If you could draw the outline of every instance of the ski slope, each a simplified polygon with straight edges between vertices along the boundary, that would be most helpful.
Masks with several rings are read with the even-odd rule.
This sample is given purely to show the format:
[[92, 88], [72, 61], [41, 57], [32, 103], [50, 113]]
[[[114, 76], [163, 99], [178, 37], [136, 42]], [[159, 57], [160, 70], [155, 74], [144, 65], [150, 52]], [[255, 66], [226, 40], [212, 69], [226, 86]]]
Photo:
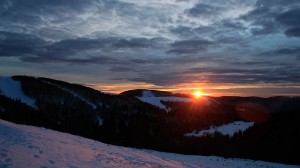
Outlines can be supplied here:
[[44, 82], [50, 85], [57, 87], [62, 90], [74, 96], [74, 97], [78, 98], [82, 101], [89, 105], [90, 106], [95, 110], [97, 107], [97, 105], [96, 105], [90, 101], [79, 94], [72, 91], [59, 85], [46, 81], [42, 80]]
[[4, 94], [3, 95], [12, 99], [20, 99], [21, 102], [25, 103], [30, 106], [34, 108], [37, 108], [35, 104], [36, 100], [25, 95], [21, 87], [21, 83], [18, 81], [13, 80], [11, 77], [0, 77], [0, 90], [1, 90], [0, 94]]
[[171, 110], [168, 107], [161, 103], [161, 101], [165, 101], [178, 102], [190, 102], [193, 100], [189, 98], [175, 97], [155, 97], [155, 96], [152, 92], [152, 91], [145, 90], [144, 92], [143, 90], [143, 95], [140, 97], [136, 97], [143, 102], [156, 106], [167, 111]]
[[216, 133], [217, 132], [221, 133], [223, 135], [227, 135], [231, 137], [236, 133], [240, 131], [244, 132], [246, 130], [254, 125], [254, 122], [253, 122], [236, 121], [234, 122], [230, 123], [216, 127], [211, 126], [209, 129], [198, 131], [194, 131], [190, 133], [185, 134], [185, 136], [192, 137], [190, 136], [196, 137], [200, 137], [208, 135], [212, 135]]
[[50, 130], [48, 129], [14, 124], [6, 121], [0, 120], [0, 168], [15, 167], [29, 168], [36, 167], [44, 168], [47, 167], [65, 167], [69, 168], [82, 167], [105, 167], [117, 167], [121, 168], [126, 167], [170, 167], [175, 168], [186, 167], [190, 168], [205, 167], [219, 168], [252, 167], [285, 168], [300, 167], [300, 166], [279, 164], [267, 162], [239, 159], [225, 159], [220, 157], [208, 156], [191, 156], [178, 154], [166, 153], [148, 150], [142, 150], [110, 145], [73, 135]]

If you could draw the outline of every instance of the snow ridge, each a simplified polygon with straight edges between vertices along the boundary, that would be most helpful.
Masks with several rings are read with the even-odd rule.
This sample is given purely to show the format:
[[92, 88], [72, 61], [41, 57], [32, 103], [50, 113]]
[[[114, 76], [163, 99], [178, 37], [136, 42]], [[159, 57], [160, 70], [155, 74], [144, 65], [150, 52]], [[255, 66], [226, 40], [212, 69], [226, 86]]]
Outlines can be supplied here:
[[4, 94], [3, 95], [12, 99], [20, 99], [20, 101], [36, 109], [37, 109], [37, 106], [35, 104], [36, 100], [25, 95], [21, 87], [21, 83], [18, 81], [13, 80], [11, 77], [0, 77], [0, 90], [1, 90], [0, 94]]
[[221, 157], [209, 156], [195, 156], [170, 153], [166, 153], [148, 150], [142, 150], [124, 147], [115, 146], [106, 144], [85, 138], [65, 133], [54, 131], [48, 129], [14, 124], [6, 121], [0, 120], [0, 167], [21, 167], [25, 168], [38, 167], [88, 167], [95, 168], [102, 167], [106, 168], [113, 167], [166, 167], [179, 168], [183, 167], [194, 168], [206, 167], [211, 168], [234, 168], [241, 167], [245, 168], [260, 167], [285, 168], [300, 167], [296, 165], [287, 165], [267, 162], [242, 159], [226, 159]]

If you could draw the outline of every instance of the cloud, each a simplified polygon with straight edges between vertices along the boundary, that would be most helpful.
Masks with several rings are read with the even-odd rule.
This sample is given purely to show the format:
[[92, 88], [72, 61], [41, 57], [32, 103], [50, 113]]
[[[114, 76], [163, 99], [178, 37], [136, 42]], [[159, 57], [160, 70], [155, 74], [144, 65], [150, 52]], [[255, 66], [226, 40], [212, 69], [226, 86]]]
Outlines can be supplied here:
[[246, 73], [259, 74], [264, 72], [264, 70], [260, 70], [256, 69], [254, 70], [244, 69], [222, 68], [191, 68], [188, 70], [184, 72], [191, 74], [189, 73], [204, 73], [221, 74], [241, 74]]
[[192, 79], [192, 77], [188, 76], [175, 74], [171, 73], [166, 74], [154, 73], [147, 74], [141, 75], [140, 75], [137, 77], [130, 78], [126, 78], [127, 80], [135, 82], [143, 82], [153, 84], [159, 86], [170, 86], [187, 82], [187, 83], [191, 81]]
[[[129, 52], [129, 50], [134, 50], [153, 49], [161, 47], [161, 39], [157, 38], [153, 39], [139, 38], [123, 39], [125, 38], [101, 38], [97, 39], [83, 38], [70, 39], [64, 40], [57, 42], [48, 42], [34, 35], [28, 34], [16, 33], [4, 32], [0, 32], [0, 56], [3, 57], [14, 56], [19, 58], [23, 61], [37, 63], [52, 63], [61, 62], [81, 64], [109, 64], [113, 63], [117, 64], [121, 62], [116, 58], [110, 57], [115, 52], [121, 51], [125, 49]], [[107, 56], [103, 55], [111, 55]]]
[[41, 37], [46, 40], [54, 42], [56, 41], [60, 41], [62, 39], [66, 39], [79, 38], [78, 36], [74, 35], [68, 31], [53, 27], [44, 27], [46, 28], [41, 28], [37, 30], [34, 30], [30, 33], [37, 35], [39, 37]]
[[165, 39], [161, 38], [154, 38], [150, 39], [142, 38], [133, 38], [129, 39], [121, 39], [114, 42], [112, 46], [115, 48], [129, 48], [133, 49], [146, 48], [153, 48], [151, 49], [162, 47], [161, 45], [162, 43]]
[[237, 18], [242, 15], [248, 13], [253, 7], [255, 3], [256, 2], [252, 0], [244, 1], [238, 0], [218, 1], [220, 0], [212, 1], [202, 0], [197, 2], [193, 7], [186, 10], [185, 13], [189, 16], [196, 18], [201, 19], [206, 21], [206, 23], [215, 23], [224, 20], [229, 19], [233, 19]]
[[102, 50], [107, 50], [111, 51], [121, 49], [127, 48], [130, 49], [138, 49], [149, 48], [153, 48], [157, 46], [156, 41], [156, 39], [136, 38], [127, 39], [121, 38], [112, 37], [106, 38], [100, 38], [102, 37], [94, 39], [92, 38], [84, 38], [70, 39], [64, 40], [54, 43], [50, 46], [49, 45], [48, 50], [57, 51], [62, 50], [60, 49], [73, 50], [80, 51], [97, 49]]
[[29, 55], [33, 55], [41, 50], [44, 46], [48, 45], [48, 43], [42, 39], [34, 35], [28, 34], [16, 33], [0, 31], [0, 57], [15, 56]]
[[186, 54], [197, 53], [201, 51], [206, 50], [207, 48], [213, 44], [214, 43], [208, 40], [183, 40], [181, 41], [177, 41], [171, 44], [171, 49], [166, 52], [169, 53], [175, 53], [180, 55], [181, 54]]
[[282, 13], [277, 16], [276, 19], [276, 20], [282, 24], [289, 26], [300, 26], [299, 20], [300, 16], [300, 8], [296, 8], [298, 9], [293, 9]]
[[247, 14], [242, 16], [241, 19], [242, 19], [250, 23], [250, 28], [252, 35], [256, 36], [259, 35], [265, 35], [272, 34], [280, 32], [285, 32], [281, 30], [286, 26], [295, 26], [300, 22], [297, 22], [297, 18], [299, 18], [299, 9], [295, 8], [296, 7], [300, 5], [299, 1], [295, 0], [276, 0], [272, 1], [264, 0], [258, 0], [255, 5], [256, 7], [255, 9], [251, 11]]
[[68, 18], [71, 19], [70, 16], [85, 12], [89, 9], [89, 6], [93, 5], [93, 1], [78, 0], [72, 2], [67, 0], [55, 1], [45, 1], [33, 0], [29, 1], [15, 0], [5, 0], [0, 3], [2, 10], [1, 19], [5, 19], [3, 20], [9, 22], [13, 21], [19, 23], [35, 25], [35, 26], [43, 24], [46, 21], [51, 21]]
[[246, 84], [273, 83], [279, 83], [284, 84], [295, 83], [300, 82], [299, 78], [300, 76], [296, 71], [299, 70], [299, 67], [290, 67], [290, 69], [287, 69], [287, 67], [282, 67], [280, 68], [275, 68], [253, 69], [224, 69], [215, 69], [210, 70], [210, 69], [206, 70], [209, 72], [212, 71], [213, 73], [212, 75], [208, 75], [207, 77], [211, 83], [225, 83]]
[[114, 67], [110, 68], [110, 71], [115, 72], [124, 72], [135, 71], [135, 69], [131, 67], [123, 66], [112, 66]]
[[286, 6], [292, 6], [292, 7], [296, 5], [294, 4], [299, 4], [299, 1], [297, 0], [271, 0], [273, 1], [265, 0], [257, 0], [256, 2], [256, 6], [263, 6], [274, 7], [274, 6], [278, 7], [279, 5], [279, 7]]
[[106, 56], [98, 55], [98, 56], [82, 58], [77, 58], [59, 57], [54, 56], [52, 57], [43, 57], [29, 56], [19, 58], [22, 60], [22, 61], [34, 63], [66, 63], [82, 65], [87, 64], [116, 64], [120, 61], [117, 60]]
[[281, 68], [266, 69], [252, 70], [250, 69], [246, 70], [242, 68], [231, 69], [223, 68], [193, 68], [183, 72], [171, 73], [164, 73], [166, 74], [158, 73], [143, 74], [138, 77], [133, 78], [129, 78], [130, 81], [144, 82], [153, 84], [161, 86], [169, 86], [187, 83], [192, 84], [203, 84], [207, 83], [216, 84], [260, 84], [264, 83], [266, 84], [270, 83], [277, 84], [282, 84], [287, 85], [296, 83], [300, 82], [300, 74], [296, 72], [300, 70], [300, 67], [289, 67], [289, 70], [286, 66]]
[[292, 28], [285, 31], [285, 35], [288, 37], [300, 37], [300, 27], [294, 27], [296, 28]]
[[186, 26], [178, 25], [180, 26], [175, 27], [171, 27], [170, 26], [169, 31], [176, 36], [178, 36], [184, 38], [191, 38], [196, 36], [197, 35], [193, 28]]
[[299, 69], [297, 63], [300, 54], [298, 45], [299, 41], [299, 21], [298, 23], [300, 4], [299, 0], [215, 0], [165, 1], [155, 0], [151, 1], [143, 0], [71, 0], [51, 1], [33, 0], [29, 1], [17, 0], [1, 0], [0, 5], [0, 59], [11, 63], [11, 70], [17, 65], [21, 65], [30, 72], [45, 66], [49, 66], [42, 72], [51, 72], [52, 67], [60, 67], [61, 74], [65, 70], [69, 73], [86, 75], [86, 79], [92, 74], [103, 74], [103, 80], [119, 79], [154, 84], [163, 86], [176, 84], [204, 82], [209, 83], [245, 84], [276, 83], [284, 85], [288, 83], [298, 85]]
[[280, 23], [286, 26], [287, 28], [286, 32], [285, 30], [285, 35], [288, 37], [300, 37], [300, 25], [299, 21], [300, 15], [300, 8], [296, 8], [284, 12], [280, 14], [276, 17], [276, 20]]
[[259, 55], [264, 56], [289, 56], [300, 55], [300, 47], [292, 47], [288, 48], [284, 48], [278, 49], [273, 50], [260, 53]]
[[214, 7], [211, 6], [206, 4], [200, 3], [197, 4], [193, 7], [188, 10], [187, 9], [187, 13], [191, 16], [195, 17], [200, 16], [207, 16], [215, 14], [219, 14], [219, 10], [221, 10], [220, 8]]
[[273, 10], [268, 6], [261, 5], [259, 6], [245, 15], [240, 18], [250, 23], [251, 24], [249, 28], [251, 33], [255, 36], [260, 35], [265, 35], [277, 33], [279, 31], [279, 27], [277, 23], [278, 22], [274, 22], [274, 18], [277, 14], [280, 11], [274, 10]]
[[[3, 31], [13, 31], [21, 33], [35, 33], [43, 38], [47, 38], [54, 41], [60, 41], [70, 37], [70, 35], [77, 37], [86, 37], [98, 31], [103, 31], [110, 32], [118, 36], [125, 36], [133, 38], [138, 38], [142, 37], [147, 38], [154, 38], [159, 34], [164, 35], [158, 32], [161, 26], [168, 23], [168, 13], [173, 13], [172, 10], [157, 6], [152, 7], [145, 5], [140, 5], [138, 6], [134, 3], [129, 3], [117, 0], [80, 0], [42, 1], [34, 0], [26, 2], [21, 0], [4, 0], [0, 2], [0, 19], [2, 23], [0, 27]], [[57, 33], [62, 34], [62, 36], [56, 35]], [[51, 34], [54, 34], [55, 36], [51, 38]]]

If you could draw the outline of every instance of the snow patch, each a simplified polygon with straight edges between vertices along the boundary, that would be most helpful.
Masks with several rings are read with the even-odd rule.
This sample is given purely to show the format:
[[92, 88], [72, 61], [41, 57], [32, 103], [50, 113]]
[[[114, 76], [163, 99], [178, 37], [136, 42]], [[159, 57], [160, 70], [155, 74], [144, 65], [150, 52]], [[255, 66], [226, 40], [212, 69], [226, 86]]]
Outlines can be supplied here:
[[0, 77], [0, 90], [1, 90], [0, 94], [1, 94], [12, 99], [20, 99], [20, 101], [36, 109], [37, 109], [37, 106], [35, 104], [36, 100], [25, 95], [21, 87], [21, 83], [18, 81], [13, 80], [11, 77]]
[[193, 101], [193, 100], [189, 98], [175, 97], [155, 97], [155, 95], [151, 92], [153, 91], [143, 91], [143, 93], [142, 97], [136, 97], [143, 102], [156, 106], [167, 111], [170, 111], [170, 108], [169, 108], [160, 102], [163, 101], [180, 102], [189, 102]]
[[97, 117], [98, 125], [101, 126], [103, 125], [103, 120], [98, 114]]
[[242, 159], [226, 159], [221, 157], [211, 156], [194, 156], [160, 152], [149, 150], [142, 150], [124, 147], [109, 145], [96, 141], [65, 133], [54, 131], [48, 129], [14, 124], [6, 121], [0, 120], [0, 167], [22, 167], [26, 168], [37, 167], [88, 167], [95, 168], [102, 167], [106, 168], [113, 167], [169, 167], [175, 168], [188, 167], [236, 168], [241, 167], [245, 168], [260, 167], [285, 168], [300, 167], [295, 165], [287, 165], [267, 162]]
[[220, 132], [223, 135], [227, 135], [231, 137], [236, 133], [240, 131], [244, 132], [246, 130], [254, 125], [254, 122], [253, 122], [235, 121], [235, 122], [224, 125], [217, 127], [211, 126], [210, 129], [202, 130], [198, 132], [196, 131], [194, 131], [190, 133], [184, 134], [185, 136], [190, 137], [202, 137], [208, 135], [212, 135], [216, 133], [216, 132]]
[[142, 97], [155, 97], [155, 95], [151, 92], [153, 91], [144, 90], [146, 91], [143, 91]]
[[0, 106], [0, 112], [4, 112], [6, 110], [4, 108]]

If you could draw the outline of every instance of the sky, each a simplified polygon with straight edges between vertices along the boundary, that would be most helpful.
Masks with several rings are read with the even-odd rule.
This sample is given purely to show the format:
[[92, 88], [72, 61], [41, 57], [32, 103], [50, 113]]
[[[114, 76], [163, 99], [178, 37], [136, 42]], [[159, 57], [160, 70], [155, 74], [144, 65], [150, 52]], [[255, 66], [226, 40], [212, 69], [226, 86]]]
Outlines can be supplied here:
[[300, 0], [164, 0], [25, 0], [0, 0], [0, 75], [4, 76], [13, 75], [26, 75], [47, 77], [85, 85], [102, 91], [117, 93], [131, 89], [156, 89], [182, 93], [190, 93], [197, 89], [213, 96], [229, 95], [250, 96], [261, 96], [265, 97], [279, 95], [300, 96]]

